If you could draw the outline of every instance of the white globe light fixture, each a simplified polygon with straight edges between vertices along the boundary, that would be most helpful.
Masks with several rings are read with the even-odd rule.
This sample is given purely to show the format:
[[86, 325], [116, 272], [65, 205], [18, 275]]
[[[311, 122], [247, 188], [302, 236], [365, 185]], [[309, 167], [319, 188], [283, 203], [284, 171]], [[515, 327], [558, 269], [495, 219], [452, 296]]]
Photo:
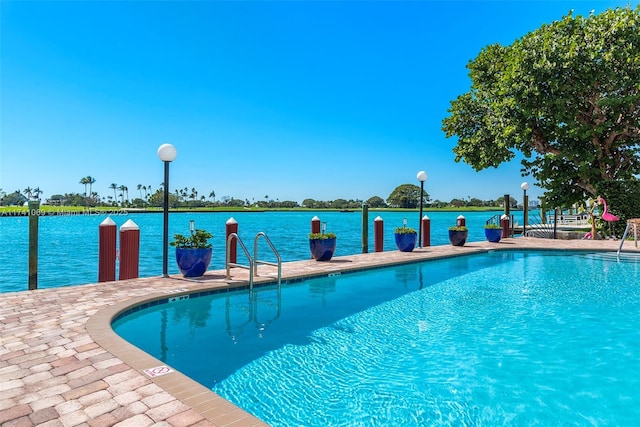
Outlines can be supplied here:
[[163, 276], [168, 278], [168, 221], [169, 199], [169, 164], [176, 158], [177, 154], [175, 147], [171, 144], [167, 143], [160, 145], [157, 151], [158, 156], [164, 163], [163, 200]]
[[177, 157], [177, 152], [175, 148], [172, 144], [165, 143], [165, 144], [160, 145], [157, 151], [158, 157], [164, 162], [172, 162]]
[[417, 178], [420, 183], [420, 203], [419, 222], [418, 243], [418, 247], [422, 249], [422, 227], [423, 205], [424, 183], [427, 179], [427, 173], [424, 171], [419, 171], [417, 174]]

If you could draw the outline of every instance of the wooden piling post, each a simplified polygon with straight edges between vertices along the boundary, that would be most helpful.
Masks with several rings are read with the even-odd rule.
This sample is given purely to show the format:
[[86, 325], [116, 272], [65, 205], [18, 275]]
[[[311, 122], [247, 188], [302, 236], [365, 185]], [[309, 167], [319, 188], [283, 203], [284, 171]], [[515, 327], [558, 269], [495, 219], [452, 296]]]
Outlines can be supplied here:
[[38, 283], [38, 224], [40, 212], [39, 209], [40, 204], [39, 200], [28, 201], [29, 234], [29, 246], [28, 279], [28, 289], [33, 290], [37, 289]]
[[[225, 242], [227, 242], [231, 234], [238, 234], [238, 223], [232, 216], [227, 221], [225, 225]], [[229, 253], [227, 254], [227, 258], [230, 263], [237, 263], [237, 239], [233, 239], [231, 243], [227, 245]]]
[[311, 220], [311, 233], [314, 234], [320, 233], [320, 222], [321, 222], [318, 216], [314, 216]]
[[131, 220], [127, 220], [120, 228], [120, 253], [119, 276], [119, 280], [124, 280], [139, 278], [139, 258], [140, 236], [140, 232], [139, 228], [135, 222]]
[[117, 227], [115, 222], [108, 216], [99, 226], [99, 253], [98, 276], [98, 282], [115, 281], [116, 277], [116, 253]]
[[430, 218], [426, 215], [424, 215], [421, 220], [422, 242], [422, 247], [426, 247], [430, 246]]
[[384, 230], [384, 220], [379, 216], [374, 219], [374, 252], [383, 252]]
[[365, 202], [362, 206], [362, 253], [368, 253], [368, 206]]

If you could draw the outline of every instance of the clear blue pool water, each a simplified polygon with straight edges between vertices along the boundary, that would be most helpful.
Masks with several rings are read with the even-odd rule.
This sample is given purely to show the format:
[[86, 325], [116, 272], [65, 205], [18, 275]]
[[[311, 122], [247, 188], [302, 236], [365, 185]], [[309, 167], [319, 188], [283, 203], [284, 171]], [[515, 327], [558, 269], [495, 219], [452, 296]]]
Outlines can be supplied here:
[[118, 334], [273, 426], [304, 426], [545, 425], [583, 425], [618, 426], [635, 425], [640, 419], [640, 263], [616, 262], [592, 254], [548, 252], [494, 252], [315, 279], [284, 285], [280, 293], [273, 287], [258, 289], [250, 305], [247, 291], [211, 295], [157, 305], [120, 318], [112, 325]]
[[[327, 231], [334, 231], [339, 237], [335, 256], [343, 256], [362, 252], [362, 216], [360, 212], [347, 213], [323, 211], [295, 211], [291, 212], [240, 212], [170, 213], [169, 234], [171, 238], [175, 233], [188, 234], [189, 220], [194, 219], [197, 227], [213, 232], [213, 255], [210, 270], [223, 269], [225, 260], [225, 223], [232, 217], [239, 223], [238, 232], [248, 248], [252, 248], [254, 236], [259, 232], [266, 232], [285, 262], [308, 259], [309, 255], [308, 235], [312, 218], [317, 215], [327, 226]], [[107, 217], [106, 210], [84, 214], [48, 216], [41, 217], [39, 223], [39, 255], [38, 288], [47, 288], [98, 282], [98, 232], [100, 223]], [[4, 246], [0, 253], [0, 292], [28, 290], [28, 217], [0, 216], [0, 241]], [[129, 219], [135, 222], [140, 228], [140, 278], [162, 275], [162, 253], [163, 217], [162, 213], [129, 213], [120, 215], [110, 215], [119, 228]], [[431, 242], [433, 246], [448, 244], [448, 227], [454, 225], [458, 215], [465, 215], [469, 229], [469, 241], [485, 240], [483, 226], [488, 219], [501, 212], [427, 212], [431, 220]], [[384, 251], [396, 250], [393, 234], [394, 227], [402, 226], [405, 216], [410, 227], [418, 228], [419, 212], [369, 211], [369, 251], [373, 252], [374, 239], [373, 235], [374, 219], [379, 215], [384, 219]], [[169, 274], [179, 274], [175, 261], [175, 249], [171, 247], [169, 251]], [[260, 252], [266, 260], [275, 261], [264, 240], [260, 241], [266, 246]], [[517, 222], [521, 221], [520, 212], [515, 212]]]

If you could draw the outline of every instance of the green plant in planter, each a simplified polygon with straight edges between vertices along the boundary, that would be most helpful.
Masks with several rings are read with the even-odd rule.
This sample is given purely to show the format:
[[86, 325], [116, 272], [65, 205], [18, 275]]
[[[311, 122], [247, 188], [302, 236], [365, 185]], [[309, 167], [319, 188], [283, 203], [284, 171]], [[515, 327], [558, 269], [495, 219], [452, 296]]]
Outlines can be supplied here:
[[331, 232], [326, 232], [324, 233], [310, 233], [309, 235], [309, 239], [312, 240], [323, 240], [336, 238], [336, 234]]
[[468, 231], [468, 228], [465, 226], [453, 226], [448, 228], [449, 231]]
[[170, 242], [170, 245], [178, 248], [185, 249], [202, 249], [211, 248], [212, 244], [207, 241], [214, 236], [205, 230], [197, 229], [188, 237], [181, 234], [174, 234], [174, 241]]
[[186, 277], [201, 277], [206, 271], [210, 263], [212, 256], [212, 246], [208, 240], [213, 237], [212, 234], [204, 230], [191, 228], [190, 234], [188, 237], [181, 234], [174, 234], [174, 241], [170, 242], [170, 245], [176, 247], [176, 262], [181, 273]]
[[417, 234], [416, 230], [410, 227], [403, 226], [401, 227], [396, 227], [394, 231], [395, 233], [396, 234]]
[[502, 227], [498, 224], [487, 224], [483, 227], [486, 229], [502, 229]]

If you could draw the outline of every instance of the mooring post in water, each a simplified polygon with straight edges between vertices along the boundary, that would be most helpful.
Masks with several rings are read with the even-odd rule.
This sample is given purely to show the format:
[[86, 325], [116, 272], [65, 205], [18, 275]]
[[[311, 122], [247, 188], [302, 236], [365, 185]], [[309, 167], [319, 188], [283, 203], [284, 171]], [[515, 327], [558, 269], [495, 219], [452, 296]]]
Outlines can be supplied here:
[[362, 206], [362, 253], [368, 253], [368, 206], [365, 202]]
[[[318, 216], [314, 216], [311, 220], [310, 224], [311, 228], [311, 234], [319, 234], [321, 231], [321, 222]], [[314, 258], [313, 251], [311, 251], [311, 256], [312, 260]]]
[[377, 216], [374, 221], [374, 252], [383, 252], [384, 230], [384, 222], [381, 216]]
[[507, 214], [503, 214], [500, 219], [500, 225], [502, 229], [502, 233], [501, 238], [506, 238], [511, 237], [510, 224], [510, 218]]
[[38, 279], [38, 232], [39, 208], [40, 204], [39, 200], [28, 201], [29, 234], [29, 256], [28, 287], [29, 290], [33, 290], [37, 289]]
[[320, 222], [321, 222], [318, 216], [314, 216], [311, 220], [311, 233], [314, 234], [320, 233]]
[[[225, 242], [228, 242], [230, 234], [238, 234], [238, 222], [231, 216], [227, 221], [225, 225]], [[229, 246], [227, 245], [229, 252], [227, 255], [226, 259], [228, 259], [230, 263], [237, 263], [237, 239], [234, 239]]]
[[108, 216], [99, 226], [99, 247], [98, 282], [115, 281], [116, 277], [116, 253], [117, 227], [115, 222]]
[[426, 247], [430, 246], [430, 218], [426, 215], [424, 215], [421, 220], [422, 242], [422, 246], [420, 247]]
[[124, 280], [139, 278], [139, 262], [140, 232], [139, 228], [135, 222], [129, 219], [120, 228], [120, 253], [119, 276], [119, 280]]

